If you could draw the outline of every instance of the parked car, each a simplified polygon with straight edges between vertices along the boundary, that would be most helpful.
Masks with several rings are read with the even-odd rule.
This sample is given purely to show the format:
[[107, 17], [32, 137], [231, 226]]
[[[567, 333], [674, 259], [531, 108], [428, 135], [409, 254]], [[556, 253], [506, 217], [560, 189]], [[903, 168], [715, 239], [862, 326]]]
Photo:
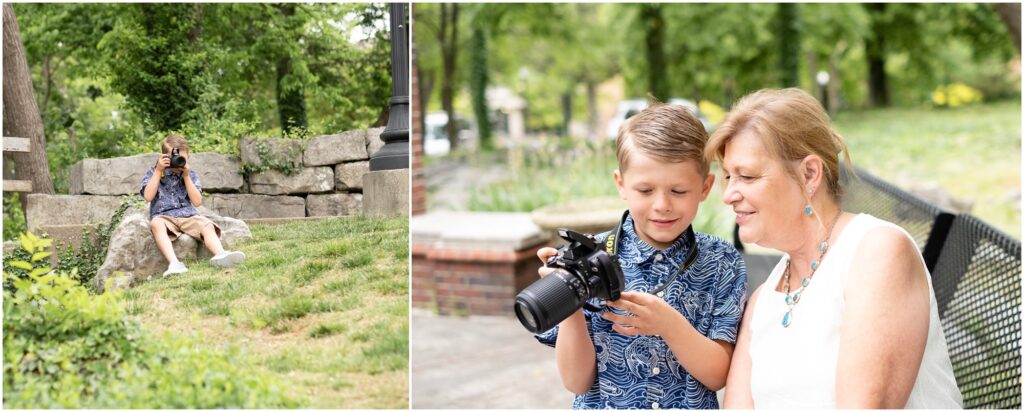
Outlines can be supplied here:
[[[648, 101], [645, 99], [630, 99], [621, 101], [615, 114], [608, 123], [606, 134], [609, 139], [617, 139], [619, 128], [624, 121], [648, 107]], [[709, 134], [712, 130], [712, 126], [705, 116], [701, 113], [696, 104], [686, 99], [678, 98], [672, 98], [666, 104], [680, 105], [692, 111], [702, 123]]]
[[[447, 154], [451, 151], [450, 142], [446, 133], [446, 127], [450, 118], [446, 112], [432, 112], [425, 115], [424, 122], [424, 154], [428, 156], [442, 156]], [[459, 139], [459, 147], [467, 147], [467, 145], [472, 145], [473, 127], [468, 121], [457, 116], [455, 119], [457, 132]]]
[[448, 115], [444, 112], [435, 112], [426, 114], [424, 121], [425, 125], [424, 142], [424, 154], [428, 156], [439, 156], [447, 154], [450, 150], [450, 143], [444, 129], [448, 122]]

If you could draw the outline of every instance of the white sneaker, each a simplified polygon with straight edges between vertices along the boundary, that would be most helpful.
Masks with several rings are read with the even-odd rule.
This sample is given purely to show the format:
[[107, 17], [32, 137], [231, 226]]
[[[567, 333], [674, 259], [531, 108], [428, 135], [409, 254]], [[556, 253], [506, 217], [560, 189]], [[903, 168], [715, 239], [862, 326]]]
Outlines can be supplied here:
[[165, 277], [176, 274], [186, 273], [188, 270], [184, 264], [179, 261], [169, 264], [168, 269], [164, 272], [162, 276]]
[[223, 268], [231, 268], [243, 262], [245, 258], [244, 253], [239, 251], [224, 251], [210, 259], [210, 264]]

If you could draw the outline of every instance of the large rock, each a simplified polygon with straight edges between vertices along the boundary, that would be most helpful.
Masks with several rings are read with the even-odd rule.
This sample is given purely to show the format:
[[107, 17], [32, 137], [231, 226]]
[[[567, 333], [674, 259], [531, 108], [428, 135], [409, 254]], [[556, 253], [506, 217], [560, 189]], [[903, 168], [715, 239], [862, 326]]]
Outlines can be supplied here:
[[[155, 153], [107, 159], [84, 159], [74, 164], [71, 169], [69, 185], [69, 193], [74, 194], [118, 195], [139, 193], [142, 179], [150, 167], [156, 163], [160, 155]], [[240, 191], [243, 183], [239, 162], [226, 155], [211, 153], [197, 153], [190, 156], [191, 166], [200, 179], [204, 191], [213, 192], [223, 192]]]
[[37, 194], [28, 194], [26, 216], [28, 229], [33, 232], [38, 226], [59, 225], [82, 225], [108, 222], [113, 214], [125, 198], [118, 196], [59, 195]]
[[259, 154], [261, 148], [265, 149], [266, 152], [264, 156], [271, 161], [289, 160], [297, 165], [301, 165], [303, 160], [303, 141], [290, 139], [270, 138], [243, 138], [239, 140], [240, 157], [243, 164], [247, 163], [257, 165], [264, 163]]
[[334, 170], [330, 167], [313, 167], [309, 168], [302, 168], [300, 172], [292, 176], [288, 176], [278, 171], [272, 170], [251, 175], [249, 179], [249, 188], [252, 193], [274, 195], [300, 193], [316, 193], [329, 192], [334, 189]]
[[[112, 233], [104, 262], [98, 270], [94, 283], [99, 290], [105, 288], [108, 279], [112, 280], [111, 288], [122, 288], [134, 286], [155, 276], [160, 276], [167, 267], [168, 263], [165, 257], [159, 251], [150, 231], [148, 216], [142, 209], [134, 209], [124, 217], [121, 223]], [[213, 215], [205, 215], [222, 228], [221, 241], [226, 249], [244, 239], [250, 239], [252, 235], [247, 225], [240, 220]], [[207, 258], [211, 255], [206, 249], [202, 241], [183, 234], [173, 242], [176, 257], [188, 265], [196, 258]]]
[[272, 218], [305, 217], [305, 201], [302, 197], [288, 196], [274, 196], [243, 194], [211, 194], [203, 204], [216, 214], [241, 219]]
[[312, 194], [306, 197], [307, 213], [308, 216], [337, 216], [358, 215], [362, 213], [362, 194], [356, 193], [354, 194], [328, 194], [322, 195]]
[[367, 130], [355, 130], [333, 135], [320, 136], [309, 141], [303, 155], [303, 161], [306, 166], [316, 166], [331, 165], [348, 161], [368, 159], [366, 140]]
[[376, 128], [372, 128], [367, 130], [366, 137], [366, 143], [368, 158], [381, 149], [385, 144], [380, 138], [381, 133], [384, 131], [385, 127], [380, 127]]
[[357, 189], [361, 190], [363, 187], [363, 175], [369, 172], [369, 161], [354, 162], [338, 164], [334, 169], [335, 175], [335, 189], [340, 191], [343, 190], [352, 190]]

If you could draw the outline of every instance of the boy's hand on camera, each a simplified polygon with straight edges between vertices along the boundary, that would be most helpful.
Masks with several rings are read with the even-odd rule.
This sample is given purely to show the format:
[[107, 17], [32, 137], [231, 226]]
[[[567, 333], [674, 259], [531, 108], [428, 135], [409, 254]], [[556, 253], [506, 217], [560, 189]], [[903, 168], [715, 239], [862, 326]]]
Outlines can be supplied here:
[[170, 156], [168, 155], [161, 155], [161, 156], [157, 163], [155, 167], [156, 171], [158, 171], [162, 172], [167, 168], [170, 166]]
[[678, 328], [679, 320], [685, 321], [681, 314], [662, 299], [652, 294], [640, 292], [622, 292], [619, 300], [609, 301], [607, 305], [623, 310], [632, 314], [631, 316], [618, 315], [606, 310], [602, 315], [604, 319], [614, 322], [613, 329], [625, 335], [650, 335], [661, 336], [666, 334], [674, 328]]
[[[549, 247], [545, 247], [538, 250], [537, 255], [540, 260], [545, 264], [552, 257], [557, 255], [557, 249]], [[543, 277], [555, 271], [557, 269], [545, 266], [541, 266], [538, 270], [539, 277]]]

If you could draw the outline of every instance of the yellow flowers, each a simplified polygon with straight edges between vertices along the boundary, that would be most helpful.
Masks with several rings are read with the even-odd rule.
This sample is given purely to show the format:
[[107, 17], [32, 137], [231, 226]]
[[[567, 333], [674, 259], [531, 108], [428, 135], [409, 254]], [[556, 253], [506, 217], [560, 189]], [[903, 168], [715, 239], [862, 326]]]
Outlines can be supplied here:
[[934, 105], [941, 107], [947, 107], [954, 108], [963, 105], [981, 102], [983, 97], [981, 92], [962, 83], [957, 82], [952, 84], [939, 86], [932, 94], [932, 101]]
[[701, 112], [708, 120], [713, 125], [718, 125], [723, 120], [727, 113], [722, 107], [708, 100], [702, 100], [698, 103], [698, 107]]

